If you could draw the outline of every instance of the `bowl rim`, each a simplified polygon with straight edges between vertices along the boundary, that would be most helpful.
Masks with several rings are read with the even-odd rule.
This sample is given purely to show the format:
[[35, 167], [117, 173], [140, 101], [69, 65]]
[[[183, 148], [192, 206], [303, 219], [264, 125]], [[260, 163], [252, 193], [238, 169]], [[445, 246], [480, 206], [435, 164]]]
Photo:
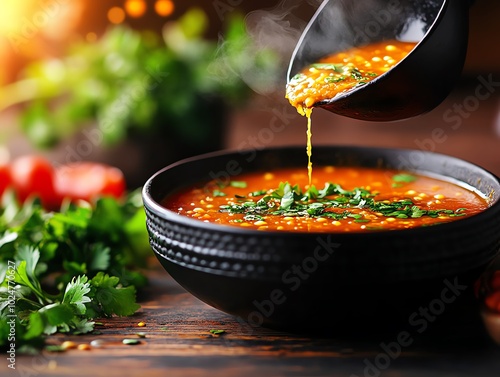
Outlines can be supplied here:
[[[418, 227], [405, 229], [368, 231], [334, 232], [300, 232], [250, 229], [215, 223], [205, 222], [179, 214], [163, 206], [153, 198], [150, 189], [159, 176], [172, 169], [187, 164], [217, 157], [241, 155], [250, 152], [260, 152], [264, 151], [277, 153], [287, 150], [298, 149], [302, 152], [304, 148], [303, 145], [286, 145], [256, 149], [248, 149], [236, 150], [232, 149], [222, 150], [206, 153], [182, 159], [166, 166], [155, 173], [147, 180], [142, 189], [142, 198], [145, 209], [163, 218], [185, 226], [191, 226], [206, 231], [230, 233], [236, 235], [241, 235], [265, 237], [301, 237], [324, 236], [330, 234], [340, 237], [346, 238], [363, 236], [369, 238], [392, 234], [396, 235], [425, 234], [437, 229], [444, 231], [448, 228], [456, 227], [457, 223], [466, 226], [475, 222], [494, 207], [500, 207], [500, 195], [490, 203], [484, 211], [468, 217], [427, 227]], [[500, 189], [500, 178], [488, 170], [476, 164], [464, 159], [442, 153], [408, 148], [381, 147], [375, 146], [329, 145], [318, 145], [317, 149], [327, 149], [359, 151], [373, 150], [372, 151], [407, 153], [417, 152], [458, 162], [480, 170], [484, 174], [490, 175]], [[424, 174], [432, 174], [430, 171], [414, 169], [408, 171]], [[184, 187], [182, 183], [178, 188]]]

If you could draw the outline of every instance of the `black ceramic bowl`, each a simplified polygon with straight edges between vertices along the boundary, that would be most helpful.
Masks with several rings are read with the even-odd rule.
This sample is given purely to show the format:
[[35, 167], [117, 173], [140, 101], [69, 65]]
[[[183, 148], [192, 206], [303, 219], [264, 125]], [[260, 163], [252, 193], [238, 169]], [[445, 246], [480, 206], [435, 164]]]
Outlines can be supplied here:
[[151, 246], [161, 263], [174, 279], [195, 296], [214, 307], [240, 317], [253, 326], [283, 326], [296, 329], [314, 326], [344, 329], [348, 323], [358, 325], [362, 323], [379, 326], [383, 323], [403, 323], [419, 328], [460, 307], [459, 302], [466, 302], [474, 282], [500, 249], [500, 183], [498, 178], [478, 166], [453, 157], [421, 151], [354, 147], [314, 147], [314, 166], [329, 165], [393, 168], [440, 175], [468, 185], [492, 199], [490, 207], [480, 214], [452, 222], [429, 227], [404, 230], [360, 233], [302, 233], [257, 231], [207, 223], [179, 215], [165, 208], [160, 204], [165, 197], [187, 186], [216, 178], [225, 180], [250, 171], [269, 171], [276, 168], [306, 166], [304, 147], [283, 148], [209, 154], [181, 161], [163, 169], [148, 180], [143, 190], [143, 195]]

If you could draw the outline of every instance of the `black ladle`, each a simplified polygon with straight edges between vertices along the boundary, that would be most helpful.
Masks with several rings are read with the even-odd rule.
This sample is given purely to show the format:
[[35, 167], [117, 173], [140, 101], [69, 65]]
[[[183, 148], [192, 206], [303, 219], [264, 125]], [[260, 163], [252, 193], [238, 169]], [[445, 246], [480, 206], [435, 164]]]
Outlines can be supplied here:
[[450, 92], [461, 74], [467, 50], [468, 34], [468, 13], [472, 0], [326, 0], [321, 5], [305, 29], [292, 56], [288, 73], [288, 81], [303, 68], [325, 56], [350, 48], [383, 40], [394, 39], [417, 43], [416, 47], [400, 62], [390, 70], [367, 84], [314, 105], [338, 114], [357, 119], [372, 121], [391, 121], [404, 119], [428, 112], [441, 103]]

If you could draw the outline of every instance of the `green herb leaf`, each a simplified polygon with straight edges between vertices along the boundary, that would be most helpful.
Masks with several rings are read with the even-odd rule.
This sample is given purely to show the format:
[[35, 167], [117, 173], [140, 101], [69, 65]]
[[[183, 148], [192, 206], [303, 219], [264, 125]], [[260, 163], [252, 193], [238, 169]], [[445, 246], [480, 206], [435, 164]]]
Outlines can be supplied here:
[[300, 81], [304, 79], [305, 77], [306, 79], [306, 75], [302, 74], [303, 73], [299, 73], [295, 75], [294, 75], [291, 80], [292, 81]]
[[322, 63], [313, 63], [315, 64], [311, 64], [311, 67], [318, 69], [327, 70], [334, 70], [335, 72], [342, 73], [344, 65], [342, 64]]
[[85, 314], [86, 310], [85, 304], [91, 302], [91, 299], [87, 295], [90, 291], [90, 285], [86, 276], [79, 276], [73, 279], [68, 285], [67, 284], [62, 303], [65, 304], [75, 305], [77, 313], [81, 315]]
[[114, 276], [110, 276], [100, 271], [90, 282], [94, 292], [93, 296], [100, 310], [104, 315], [109, 316], [115, 314], [119, 316], [130, 316], [141, 307], [136, 302], [135, 296], [136, 292], [134, 286], [124, 287], [119, 287], [118, 284], [120, 279]]
[[290, 208], [294, 202], [294, 193], [292, 190], [291, 186], [288, 184], [289, 185], [285, 185], [283, 193], [280, 204], [280, 210], [286, 210], [290, 209]]
[[262, 221], [263, 219], [263, 217], [259, 215], [250, 213], [250, 214], [245, 215], [244, 218], [245, 221]]
[[213, 190], [212, 196], [215, 197], [225, 197], [226, 195], [225, 193], [219, 190]]
[[267, 191], [265, 190], [259, 190], [257, 191], [251, 192], [249, 195], [253, 197], [255, 197], [262, 196], [267, 194]]
[[393, 181], [399, 183], [411, 183], [417, 180], [417, 177], [413, 175], [409, 174], [397, 174], [399, 175], [394, 175], [392, 178]]
[[[42, 290], [38, 279], [34, 277], [33, 272], [33, 267], [37, 262], [39, 253], [35, 250], [33, 253], [35, 261], [34, 264], [30, 263], [34, 260], [32, 259], [22, 261], [17, 265], [14, 279], [17, 283], [30, 289], [32, 293], [36, 296], [40, 304], [50, 303], [51, 301], [47, 296]], [[28, 262], [32, 265], [27, 270]]]
[[360, 71], [356, 68], [352, 68], [350, 72], [351, 73], [351, 77], [356, 80], [360, 80], [364, 78], [363, 77]]
[[244, 181], [230, 181], [230, 184], [228, 184], [232, 187], [239, 188], [245, 188], [247, 187], [247, 183]]
[[29, 326], [26, 335], [26, 339], [31, 339], [39, 336], [43, 334], [49, 335], [55, 333], [58, 327], [71, 321], [75, 315], [71, 307], [65, 304], [54, 303], [43, 307], [41, 309], [30, 314], [29, 319]]
[[340, 75], [336, 76], [330, 76], [325, 78], [324, 81], [327, 83], [337, 83], [345, 80], [346, 78], [346, 76], [344, 75]]
[[210, 333], [216, 335], [220, 335], [226, 333], [226, 331], [221, 329], [213, 329], [209, 330]]

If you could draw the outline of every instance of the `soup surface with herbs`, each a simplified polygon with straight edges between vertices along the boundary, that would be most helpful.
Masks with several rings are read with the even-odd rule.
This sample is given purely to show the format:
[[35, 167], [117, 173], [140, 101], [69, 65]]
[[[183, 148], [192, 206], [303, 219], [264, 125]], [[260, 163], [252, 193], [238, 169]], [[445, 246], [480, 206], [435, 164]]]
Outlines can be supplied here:
[[176, 213], [207, 222], [250, 229], [262, 230], [302, 232], [361, 232], [404, 229], [433, 225], [452, 221], [474, 215], [488, 207], [488, 200], [469, 189], [445, 180], [402, 171], [368, 168], [327, 166], [316, 168], [311, 186], [308, 182], [308, 175], [304, 169], [285, 169], [242, 175], [228, 182], [212, 181], [167, 197], [162, 204]]

